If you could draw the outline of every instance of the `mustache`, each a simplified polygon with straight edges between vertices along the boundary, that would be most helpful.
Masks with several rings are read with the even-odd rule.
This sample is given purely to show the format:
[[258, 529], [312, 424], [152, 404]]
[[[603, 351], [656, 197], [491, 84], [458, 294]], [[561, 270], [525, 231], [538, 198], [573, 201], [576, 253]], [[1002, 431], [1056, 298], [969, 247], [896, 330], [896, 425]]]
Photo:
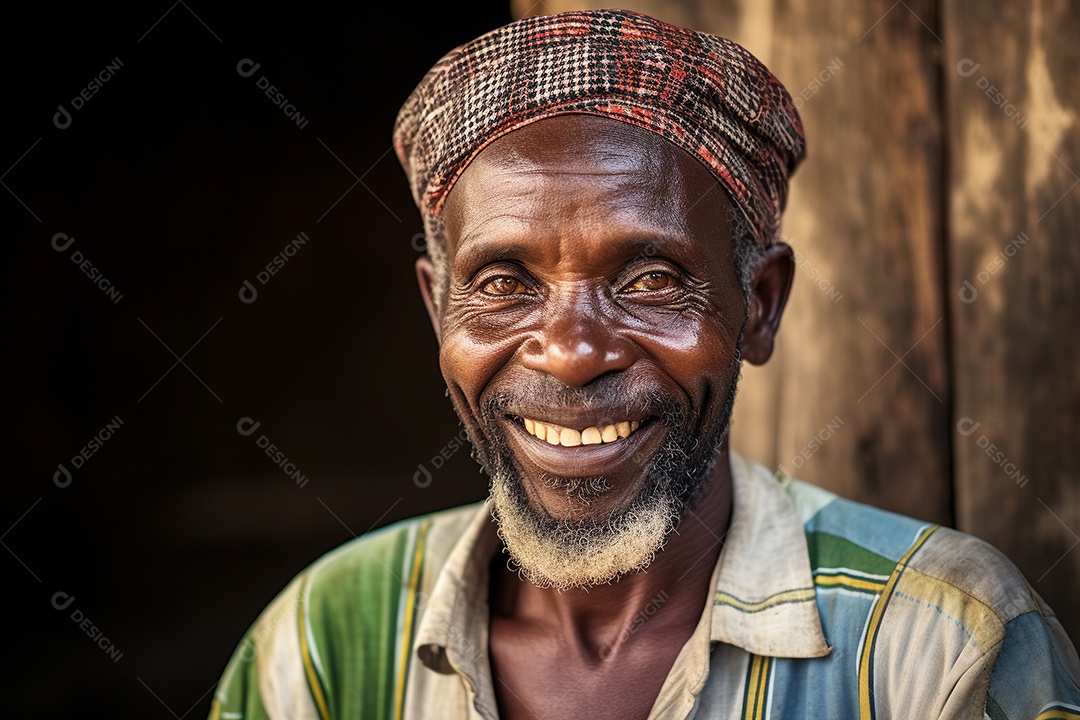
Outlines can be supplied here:
[[482, 399], [481, 406], [484, 416], [489, 420], [509, 414], [540, 418], [552, 411], [588, 411], [602, 419], [619, 420], [631, 417], [658, 417], [662, 419], [680, 415], [681, 406], [676, 398], [654, 387], [648, 387], [644, 383], [612, 375], [601, 377], [582, 387], [567, 386], [550, 375], [541, 374], [527, 381], [509, 380]]

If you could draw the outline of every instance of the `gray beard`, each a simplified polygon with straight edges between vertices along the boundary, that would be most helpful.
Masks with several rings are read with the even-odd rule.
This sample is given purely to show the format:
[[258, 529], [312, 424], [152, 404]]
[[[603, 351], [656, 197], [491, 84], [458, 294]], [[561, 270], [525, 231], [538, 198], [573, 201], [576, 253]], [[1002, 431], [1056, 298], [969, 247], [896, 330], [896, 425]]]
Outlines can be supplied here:
[[[674, 401], [658, 399], [657, 406], [663, 408], [658, 421], [667, 427], [665, 439], [655, 456], [643, 487], [626, 508], [600, 519], [555, 518], [531, 502], [505, 436], [496, 428], [502, 402], [494, 402], [484, 407], [484, 421], [492, 431], [487, 434], [487, 452], [476, 456], [490, 476], [489, 491], [493, 514], [499, 526], [499, 535], [520, 575], [538, 587], [564, 590], [605, 584], [648, 567], [701, 491], [715, 463], [719, 449], [728, 433], [742, 363], [737, 356], [733, 361], [732, 382], [723, 403], [718, 424], [706, 437], [702, 438], [703, 427], [687, 428], [680, 407]], [[579, 506], [586, 507], [592, 498], [610, 488], [605, 477], [571, 478], [547, 475], [540, 479], [549, 486], [565, 490], [568, 498]]]

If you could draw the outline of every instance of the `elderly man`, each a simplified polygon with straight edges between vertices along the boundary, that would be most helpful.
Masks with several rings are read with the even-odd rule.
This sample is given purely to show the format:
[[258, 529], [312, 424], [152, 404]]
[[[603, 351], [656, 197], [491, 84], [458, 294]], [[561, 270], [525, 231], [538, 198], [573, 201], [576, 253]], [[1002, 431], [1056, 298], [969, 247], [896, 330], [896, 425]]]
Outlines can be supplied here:
[[1080, 662], [1052, 612], [999, 552], [961, 533], [853, 503], [740, 458], [729, 450], [728, 429], [741, 363], [768, 360], [793, 276], [792, 251], [775, 239], [790, 174], [804, 154], [802, 129], [788, 93], [758, 60], [732, 42], [617, 10], [534, 17], [502, 27], [450, 52], [424, 78], [399, 114], [393, 139], [425, 222], [429, 254], [417, 263], [418, 282], [440, 345], [440, 364], [451, 398], [490, 480], [489, 502], [403, 522], [345, 545], [305, 570], [256, 621], [226, 670], [211, 710], [215, 718], [276, 718], [1080, 718]]

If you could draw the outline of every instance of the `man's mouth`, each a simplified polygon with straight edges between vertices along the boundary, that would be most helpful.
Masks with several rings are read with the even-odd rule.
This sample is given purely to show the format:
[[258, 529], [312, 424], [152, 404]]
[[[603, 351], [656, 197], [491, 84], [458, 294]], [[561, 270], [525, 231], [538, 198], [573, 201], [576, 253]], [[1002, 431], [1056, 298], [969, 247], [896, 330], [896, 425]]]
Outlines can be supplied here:
[[514, 422], [524, 427], [527, 432], [538, 439], [547, 443], [564, 447], [575, 447], [583, 445], [596, 445], [612, 443], [628, 437], [639, 429], [644, 421], [647, 425], [648, 420], [623, 420], [615, 422], [598, 423], [580, 429], [565, 427], [551, 423], [515, 415], [510, 417]]

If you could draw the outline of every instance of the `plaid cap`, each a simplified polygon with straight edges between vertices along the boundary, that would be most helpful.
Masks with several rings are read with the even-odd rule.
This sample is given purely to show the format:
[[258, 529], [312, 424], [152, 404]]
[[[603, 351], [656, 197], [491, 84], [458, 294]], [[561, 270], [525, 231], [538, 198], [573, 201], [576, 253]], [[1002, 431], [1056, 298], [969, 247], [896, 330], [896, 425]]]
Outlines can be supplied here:
[[621, 10], [569, 11], [523, 19], [498, 28], [450, 51], [432, 67], [401, 108], [393, 130], [394, 147], [429, 233], [455, 181], [481, 150], [497, 138], [530, 123], [555, 115], [582, 113], [608, 117], [654, 132], [698, 158], [712, 172], [741, 210], [759, 241], [766, 246], [774, 242], [787, 193], [788, 177], [805, 154], [803, 127], [788, 91], [764, 65], [740, 45], [717, 36], [677, 27], [635, 12]]

